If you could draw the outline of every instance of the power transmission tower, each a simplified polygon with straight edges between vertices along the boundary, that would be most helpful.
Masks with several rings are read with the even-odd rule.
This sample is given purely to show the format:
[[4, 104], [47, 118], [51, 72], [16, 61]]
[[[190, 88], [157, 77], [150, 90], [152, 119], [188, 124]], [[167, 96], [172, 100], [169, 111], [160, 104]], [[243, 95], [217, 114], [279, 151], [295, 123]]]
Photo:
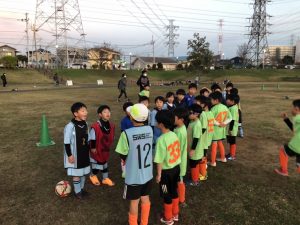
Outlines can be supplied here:
[[86, 58], [86, 45], [85, 38], [86, 34], [84, 32], [81, 16], [78, 0], [37, 0], [36, 5], [36, 11], [33, 32], [34, 30], [34, 41], [36, 47], [36, 34], [43, 38], [45, 41], [46, 50], [51, 50], [56, 52], [56, 66], [60, 65], [69, 67], [72, 62], [82, 63]]
[[224, 54], [223, 53], [223, 24], [224, 20], [222, 19], [220, 19], [219, 22], [219, 27], [218, 42], [218, 53], [220, 57], [220, 59], [223, 59]]
[[268, 0], [254, 0], [253, 7], [254, 11], [253, 15], [250, 19], [251, 23], [250, 28], [249, 38], [247, 52], [248, 54], [247, 59], [249, 63], [253, 64], [257, 67], [262, 63], [263, 65], [270, 62], [269, 55], [270, 57], [268, 45], [267, 36], [269, 33], [267, 30], [267, 26], [271, 24], [267, 24], [267, 17], [271, 17], [266, 12], [267, 3], [272, 1]]
[[180, 35], [173, 33], [180, 27], [173, 24], [174, 20], [172, 19], [169, 20], [169, 24], [170, 25], [166, 26], [167, 31], [169, 31], [169, 33], [165, 36], [168, 38], [168, 42], [166, 42], [166, 43], [168, 47], [168, 56], [170, 57], [174, 57], [174, 47], [179, 43], [174, 40]]

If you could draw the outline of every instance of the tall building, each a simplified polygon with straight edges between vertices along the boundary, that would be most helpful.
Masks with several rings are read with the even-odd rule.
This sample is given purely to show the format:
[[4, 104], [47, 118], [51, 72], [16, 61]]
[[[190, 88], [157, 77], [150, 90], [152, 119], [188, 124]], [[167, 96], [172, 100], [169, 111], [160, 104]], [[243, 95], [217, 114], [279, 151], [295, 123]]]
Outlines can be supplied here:
[[[289, 56], [290, 56], [294, 59], [295, 59], [296, 53], [296, 46], [289, 46], [291, 45], [283, 46], [279, 46], [274, 45], [274, 46], [269, 45], [269, 57], [271, 61], [272, 64], [281, 64], [283, 58], [288, 55]], [[299, 46], [300, 48], [300, 43]], [[300, 55], [300, 52], [299, 53]]]

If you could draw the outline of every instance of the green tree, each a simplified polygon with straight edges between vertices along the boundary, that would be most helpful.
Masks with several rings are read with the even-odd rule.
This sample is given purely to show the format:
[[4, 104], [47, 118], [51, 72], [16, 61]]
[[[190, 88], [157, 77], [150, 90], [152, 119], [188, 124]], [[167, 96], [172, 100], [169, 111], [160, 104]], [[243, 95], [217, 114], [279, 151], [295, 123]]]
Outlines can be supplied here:
[[157, 65], [155, 64], [152, 65], [152, 70], [156, 70], [157, 69]]
[[283, 57], [285, 58], [282, 59], [283, 64], [287, 65], [291, 65], [294, 64], [294, 61], [292, 56], [287, 55]]
[[177, 65], [176, 68], [178, 70], [183, 70], [184, 69], [182, 64], [181, 63]]
[[157, 69], [159, 70], [163, 70], [163, 64], [160, 62], [158, 62], [157, 65]]
[[210, 51], [209, 47], [210, 43], [206, 42], [206, 37], [200, 37], [199, 33], [194, 33], [194, 36], [193, 34], [194, 39], [192, 39], [188, 40], [188, 58], [186, 58], [190, 61], [191, 65], [190, 65], [192, 70], [202, 70], [211, 66], [212, 64], [213, 55], [212, 51]]
[[20, 62], [28, 62], [27, 56], [23, 55], [17, 55], [17, 60]]
[[15, 68], [17, 65], [17, 58], [12, 56], [5, 56], [0, 59], [0, 64], [4, 64], [2, 65], [6, 68]]

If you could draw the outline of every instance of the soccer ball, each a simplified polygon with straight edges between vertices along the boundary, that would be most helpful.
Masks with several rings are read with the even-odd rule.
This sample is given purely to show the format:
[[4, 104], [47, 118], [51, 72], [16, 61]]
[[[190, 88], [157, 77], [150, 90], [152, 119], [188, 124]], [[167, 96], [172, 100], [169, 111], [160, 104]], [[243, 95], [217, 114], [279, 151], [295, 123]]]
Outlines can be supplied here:
[[57, 183], [55, 188], [55, 192], [57, 196], [62, 197], [66, 197], [71, 193], [72, 189], [68, 181], [61, 181]]

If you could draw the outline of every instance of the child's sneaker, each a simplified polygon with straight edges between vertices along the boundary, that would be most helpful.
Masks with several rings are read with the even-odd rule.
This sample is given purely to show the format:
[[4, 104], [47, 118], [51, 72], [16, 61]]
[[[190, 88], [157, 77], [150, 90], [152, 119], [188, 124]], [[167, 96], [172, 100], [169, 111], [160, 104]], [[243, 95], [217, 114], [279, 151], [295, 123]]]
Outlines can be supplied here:
[[111, 179], [107, 178], [106, 178], [102, 180], [102, 184], [104, 184], [110, 186], [114, 186], [115, 184]]
[[217, 158], [216, 161], [226, 163], [227, 161], [227, 159], [226, 158], [222, 159], [221, 158]]
[[84, 199], [83, 198], [83, 196], [82, 192], [78, 192], [80, 193], [74, 193], [75, 197], [80, 200]]
[[199, 179], [200, 181], [204, 181], [207, 180], [207, 176], [199, 175]]
[[231, 156], [226, 159], [230, 161], [235, 161], [236, 159], [236, 157]]
[[281, 171], [283, 170], [281, 169], [275, 169], [274, 172], [280, 175], [284, 176], [288, 176], [288, 172]]
[[89, 195], [89, 193], [83, 189], [81, 189], [81, 193], [83, 197], [88, 197]]
[[91, 182], [92, 182], [93, 185], [98, 186], [101, 184], [100, 181], [99, 181], [97, 176], [95, 175], [90, 175], [89, 177]]
[[216, 167], [217, 166], [215, 161], [214, 163], [210, 162], [209, 162], [206, 164], [212, 167]]
[[179, 220], [179, 215], [178, 214], [174, 216], [173, 215], [173, 220], [174, 222], [178, 222]]
[[201, 184], [198, 182], [190, 181], [186, 183], [188, 184], [186, 185], [193, 186], [198, 186]]
[[163, 217], [161, 217], [160, 221], [164, 224], [169, 225], [173, 225], [174, 223], [173, 219], [169, 220], [167, 220]]

